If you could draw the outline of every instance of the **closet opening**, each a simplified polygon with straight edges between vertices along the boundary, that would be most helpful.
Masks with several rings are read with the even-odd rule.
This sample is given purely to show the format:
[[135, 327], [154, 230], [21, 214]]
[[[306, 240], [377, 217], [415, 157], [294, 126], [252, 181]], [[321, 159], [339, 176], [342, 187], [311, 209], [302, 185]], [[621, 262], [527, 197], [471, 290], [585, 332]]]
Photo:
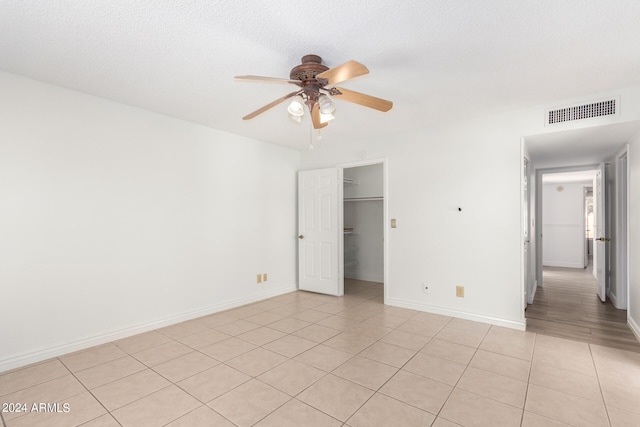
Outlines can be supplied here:
[[363, 294], [384, 301], [385, 253], [384, 245], [385, 217], [384, 188], [384, 163], [379, 163], [343, 168], [343, 214], [344, 236], [343, 240], [344, 274], [344, 289], [345, 295]]

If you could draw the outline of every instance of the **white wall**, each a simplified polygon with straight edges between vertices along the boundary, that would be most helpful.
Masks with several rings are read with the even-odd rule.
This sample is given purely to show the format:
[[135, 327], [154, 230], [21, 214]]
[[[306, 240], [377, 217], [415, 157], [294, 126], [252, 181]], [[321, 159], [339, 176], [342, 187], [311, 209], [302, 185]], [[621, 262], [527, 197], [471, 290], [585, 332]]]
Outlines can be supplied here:
[[[543, 185], [542, 201], [543, 217], [543, 265], [557, 267], [584, 268], [585, 231], [584, 220], [584, 187], [591, 185], [588, 183], [555, 183]], [[558, 191], [559, 186], [563, 191]]]
[[635, 335], [640, 341], [640, 261], [640, 224], [637, 219], [640, 218], [640, 133], [630, 141], [628, 163], [630, 176], [629, 183], [629, 252], [628, 256], [629, 272], [629, 285], [627, 306], [628, 314], [628, 322], [634, 331]]
[[[378, 282], [384, 282], [383, 227], [383, 200], [378, 200], [344, 201], [344, 225], [355, 229], [353, 234], [345, 235], [345, 250], [349, 247], [354, 247], [358, 250], [350, 253], [346, 252], [345, 261], [356, 260], [357, 264], [349, 268], [345, 266], [345, 277], [350, 278]], [[344, 188], [344, 198], [367, 198], [383, 196], [383, 164], [370, 165], [344, 169], [344, 177], [354, 179], [353, 184], [347, 184]]]
[[[397, 219], [397, 228], [388, 230], [388, 277], [386, 302], [390, 304], [480, 320], [520, 328], [524, 327], [521, 284], [520, 147], [522, 132], [504, 125], [500, 116], [490, 120], [471, 120], [463, 124], [386, 136], [344, 144], [331, 144], [330, 134], [325, 134], [323, 147], [302, 155], [303, 169], [316, 168], [362, 160], [361, 153], [366, 150], [368, 159], [387, 157], [388, 177], [388, 217]], [[465, 298], [455, 297], [455, 285], [465, 286]], [[421, 282], [428, 282], [431, 291], [428, 295], [422, 291]]]
[[[605, 94], [588, 95], [583, 98], [592, 99], [613, 95], [620, 96], [625, 108], [619, 117], [589, 120], [584, 123], [572, 123], [551, 129], [544, 127], [544, 111], [550, 105], [537, 105], [526, 109], [489, 113], [434, 127], [364, 140], [342, 141], [332, 144], [331, 129], [324, 132], [323, 145], [312, 152], [302, 154], [302, 169], [326, 167], [360, 161], [364, 152], [367, 159], [386, 158], [388, 177], [388, 219], [397, 218], [397, 229], [388, 228], [388, 277], [386, 303], [518, 328], [525, 326], [522, 278], [521, 166], [522, 162], [521, 137], [640, 118], [640, 86]], [[455, 297], [455, 285], [465, 286], [465, 298]], [[423, 293], [421, 282], [429, 283], [430, 293]], [[382, 115], [371, 119], [386, 120]], [[563, 105], [564, 100], [552, 105]]]
[[[211, 129], [0, 72], [0, 281], [0, 371], [93, 344], [296, 289], [296, 172], [299, 167], [299, 152]], [[269, 281], [259, 286], [254, 280], [257, 273], [269, 273]]]

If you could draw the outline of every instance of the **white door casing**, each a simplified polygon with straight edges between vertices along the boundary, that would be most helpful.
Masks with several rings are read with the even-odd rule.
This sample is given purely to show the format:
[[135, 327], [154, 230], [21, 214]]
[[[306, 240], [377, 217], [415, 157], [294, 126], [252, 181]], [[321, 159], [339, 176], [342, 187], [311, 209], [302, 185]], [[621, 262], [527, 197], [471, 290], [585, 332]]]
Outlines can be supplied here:
[[342, 197], [341, 191], [342, 185], [342, 170], [337, 168], [315, 170], [298, 172], [298, 192], [299, 284], [299, 289], [314, 292], [338, 296], [344, 295], [344, 283], [341, 277], [339, 265], [340, 255], [340, 230], [339, 210]]
[[530, 244], [530, 195], [529, 183], [530, 167], [530, 160], [525, 156], [523, 158], [522, 181], [522, 194], [523, 198], [522, 202], [523, 208], [523, 269], [524, 295], [525, 300], [523, 305], [526, 309], [526, 304], [532, 302], [532, 295], [529, 294], [531, 287], [531, 267]]
[[606, 187], [605, 164], [603, 162], [598, 166], [594, 189], [595, 213], [595, 228], [594, 251], [594, 268], [597, 281], [597, 293], [602, 302], [606, 302], [607, 260], [607, 248], [608, 242], [605, 213], [606, 207]]

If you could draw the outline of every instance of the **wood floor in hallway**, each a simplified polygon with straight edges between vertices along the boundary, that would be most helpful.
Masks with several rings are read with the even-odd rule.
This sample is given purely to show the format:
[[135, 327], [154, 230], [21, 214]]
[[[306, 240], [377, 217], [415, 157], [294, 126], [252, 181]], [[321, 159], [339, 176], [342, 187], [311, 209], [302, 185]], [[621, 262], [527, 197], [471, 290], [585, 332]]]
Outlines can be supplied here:
[[596, 291], [597, 283], [591, 272], [591, 268], [582, 269], [551, 267], [545, 267], [543, 273], [543, 287], [538, 288], [535, 295], [534, 303], [527, 307], [526, 314], [528, 331], [591, 343], [604, 345], [632, 351], [640, 352], [640, 344], [627, 324], [627, 310], [617, 310], [610, 301], [603, 303], [599, 300]]

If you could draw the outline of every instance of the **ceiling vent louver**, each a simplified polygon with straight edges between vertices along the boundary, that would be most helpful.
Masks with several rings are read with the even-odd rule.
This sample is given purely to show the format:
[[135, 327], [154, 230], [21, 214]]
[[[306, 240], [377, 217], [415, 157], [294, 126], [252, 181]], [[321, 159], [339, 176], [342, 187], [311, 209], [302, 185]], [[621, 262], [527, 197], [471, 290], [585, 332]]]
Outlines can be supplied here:
[[547, 110], [545, 120], [545, 125], [551, 125], [566, 122], [606, 116], [615, 116], [619, 114], [618, 107], [618, 100], [615, 98], [611, 99], [593, 102], [586, 104], [575, 105], [556, 109]]

